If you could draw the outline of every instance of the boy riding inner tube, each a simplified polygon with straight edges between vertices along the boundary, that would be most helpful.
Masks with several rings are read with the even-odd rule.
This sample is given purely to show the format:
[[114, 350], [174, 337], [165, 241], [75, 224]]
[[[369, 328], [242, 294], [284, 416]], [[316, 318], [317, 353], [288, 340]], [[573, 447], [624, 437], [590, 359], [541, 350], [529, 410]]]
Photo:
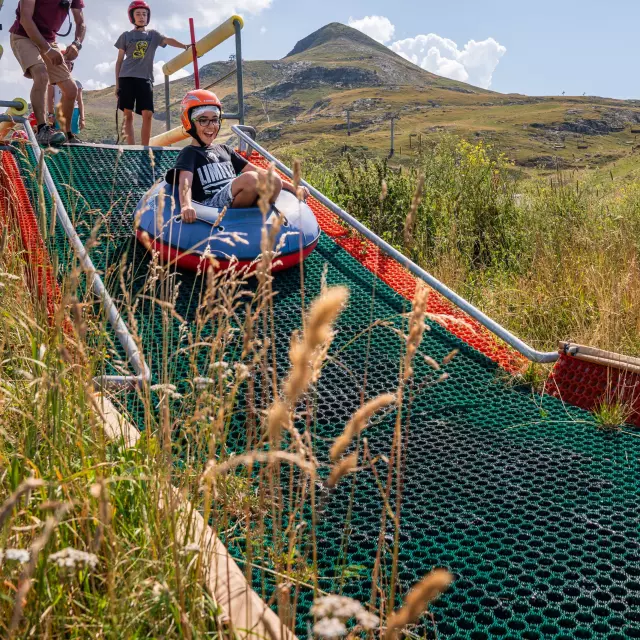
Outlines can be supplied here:
[[[135, 216], [138, 225], [136, 231], [137, 237], [143, 244], [158, 252], [161, 261], [172, 263], [185, 270], [205, 272], [208, 266], [207, 256], [214, 257], [219, 269], [225, 269], [232, 265], [237, 269], [254, 269], [257, 264], [256, 259], [261, 253], [260, 249], [263, 215], [259, 208], [230, 208], [222, 215], [223, 209], [206, 206], [193, 202], [196, 218], [192, 223], [185, 222], [182, 218], [177, 189], [164, 182], [153, 187], [141, 200], [136, 209]], [[268, 231], [280, 212], [284, 219], [273, 245], [278, 254], [273, 263], [272, 271], [282, 270], [296, 265], [307, 257], [317, 244], [321, 232], [312, 210], [291, 193], [283, 190], [265, 218]]]
[[[222, 105], [214, 93], [204, 90], [194, 90], [187, 93], [181, 103], [181, 118], [184, 129], [192, 138], [192, 143], [182, 149], [173, 168], [166, 173], [164, 185], [155, 186], [139, 203], [136, 215], [139, 219], [138, 238], [145, 242], [145, 231], [164, 260], [174, 260], [184, 268], [199, 269], [204, 254], [212, 254], [223, 268], [235, 257], [240, 267], [251, 265], [260, 253], [261, 230], [264, 224], [270, 227], [282, 214], [284, 222], [276, 237], [275, 248], [282, 257], [273, 264], [274, 270], [296, 264], [314, 248], [319, 236], [319, 227], [310, 208], [298, 199], [295, 187], [275, 174], [270, 176], [271, 195], [269, 202], [272, 208], [265, 222], [260, 210], [256, 206], [259, 195], [259, 185], [266, 171], [256, 166], [228, 146], [214, 143], [221, 127]], [[305, 187], [297, 191], [304, 200], [310, 194]], [[161, 224], [154, 212], [163, 214]]]

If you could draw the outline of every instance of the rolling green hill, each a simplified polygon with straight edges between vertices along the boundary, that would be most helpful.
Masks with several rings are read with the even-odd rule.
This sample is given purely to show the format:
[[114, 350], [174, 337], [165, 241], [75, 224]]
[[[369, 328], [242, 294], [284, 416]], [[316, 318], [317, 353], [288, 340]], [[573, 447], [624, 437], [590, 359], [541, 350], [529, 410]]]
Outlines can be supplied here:
[[[373, 155], [388, 154], [390, 139], [390, 117], [396, 117], [396, 162], [406, 162], [420, 144], [446, 130], [473, 139], [483, 139], [498, 147], [523, 168], [553, 170], [557, 168], [630, 167], [635, 165], [635, 154], [640, 148], [636, 133], [640, 133], [640, 101], [625, 101], [594, 97], [530, 97], [514, 94], [501, 94], [444, 78], [423, 70], [357, 30], [334, 22], [300, 40], [283, 60], [244, 61], [246, 120], [259, 130], [259, 139], [273, 151], [283, 147], [320, 150], [332, 156], [347, 149]], [[115, 142], [115, 98], [112, 87], [86, 94], [88, 121], [86, 140]], [[233, 71], [233, 61], [207, 63], [201, 70], [202, 87]], [[233, 75], [214, 87], [228, 111], [236, 110], [235, 81]], [[155, 87], [157, 109], [154, 132], [164, 130], [164, 87]], [[171, 82], [171, 99], [175, 104], [193, 84], [192, 76]], [[347, 136], [346, 111], [350, 110], [351, 136]], [[172, 122], [177, 124], [177, 106], [172, 107]]]

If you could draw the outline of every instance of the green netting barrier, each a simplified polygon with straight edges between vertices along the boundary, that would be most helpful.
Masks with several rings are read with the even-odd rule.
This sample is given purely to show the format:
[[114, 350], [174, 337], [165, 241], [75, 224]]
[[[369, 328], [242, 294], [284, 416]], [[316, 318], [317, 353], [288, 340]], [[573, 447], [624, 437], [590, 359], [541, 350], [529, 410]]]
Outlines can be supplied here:
[[[538, 639], [640, 638], [640, 505], [638, 459], [640, 439], [630, 434], [600, 432], [588, 413], [507, 383], [497, 365], [434, 323], [420, 350], [439, 360], [456, 347], [460, 352], [447, 369], [451, 379], [436, 385], [428, 384], [415, 393], [408, 439], [400, 540], [400, 586], [403, 593], [435, 566], [447, 566], [457, 577], [452, 589], [433, 606], [439, 637], [479, 640], [486, 638]], [[80, 146], [65, 149], [47, 159], [60, 193], [84, 241], [97, 220], [103, 221], [92, 257], [99, 270], [125, 256], [133, 273], [146, 276], [146, 255], [132, 239], [132, 211], [140, 197], [175, 160], [177, 151], [130, 151]], [[351, 487], [349, 482], [322, 496], [318, 532], [321, 587], [335, 593], [338, 562], [354, 568], [353, 575], [344, 581], [341, 592], [367, 603], [370, 599], [370, 577], [378, 542], [381, 503], [373, 476], [367, 471], [358, 473], [348, 549], [340, 556]], [[325, 235], [305, 264], [304, 293], [307, 303], [319, 294], [324, 264], [328, 264], [327, 283], [348, 285], [351, 293], [350, 303], [340, 319], [334, 350], [341, 348], [378, 318], [393, 318], [408, 310], [408, 302], [379, 280]], [[366, 351], [363, 341], [357, 341], [340, 352], [339, 363], [327, 364], [318, 386], [317, 432], [320, 457], [327, 461], [328, 443], [340, 433], [360, 402], [358, 390], [364, 374]], [[295, 269], [276, 275], [275, 319], [278, 330], [278, 374], [286, 375], [290, 332], [300, 327], [300, 272]], [[371, 330], [367, 397], [395, 390], [401, 345], [384, 326]], [[139, 315], [147, 362], [154, 368], [163, 339], [175, 345], [180, 336], [177, 325], [163, 337], [158, 317]], [[191, 319], [201, 281], [197, 275], [182, 275], [177, 312]], [[394, 422], [388, 418], [366, 431], [372, 453], [387, 454]], [[70, 248], [63, 233], [57, 227], [49, 243], [63, 273], [69, 264]], [[312, 593], [302, 592], [297, 623], [298, 633], [306, 635]], [[434, 380], [437, 374], [418, 359], [416, 380]], [[189, 373], [187, 362], [177, 362], [174, 373], [176, 385]], [[419, 633], [434, 638], [430, 620]], [[25, 176], [33, 165], [28, 157], [21, 158]], [[390, 545], [393, 533], [390, 525], [385, 541]]]

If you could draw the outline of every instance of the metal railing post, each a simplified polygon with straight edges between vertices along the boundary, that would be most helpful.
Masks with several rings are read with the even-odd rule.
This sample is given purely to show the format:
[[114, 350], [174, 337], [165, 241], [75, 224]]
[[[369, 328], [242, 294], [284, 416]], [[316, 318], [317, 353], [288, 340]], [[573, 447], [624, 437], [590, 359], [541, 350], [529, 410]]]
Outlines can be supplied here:
[[41, 167], [45, 185], [55, 204], [57, 217], [69, 240], [87, 277], [88, 282], [97, 298], [99, 298], [109, 321], [134, 370], [137, 375], [105, 375], [99, 376], [94, 380], [98, 386], [105, 387], [121, 386], [128, 387], [135, 387], [150, 379], [150, 371], [135, 341], [96, 269], [66, 210], [58, 192], [33, 130], [28, 121], [21, 119], [31, 143], [37, 163]]
[[165, 117], [166, 129], [168, 132], [171, 128], [170, 100], [170, 84], [169, 77], [166, 73], [164, 76], [165, 108]]
[[243, 82], [242, 46], [241, 39], [241, 34], [242, 26], [238, 20], [234, 20], [236, 52], [237, 86], [238, 114], [239, 124], [244, 125], [244, 105]]

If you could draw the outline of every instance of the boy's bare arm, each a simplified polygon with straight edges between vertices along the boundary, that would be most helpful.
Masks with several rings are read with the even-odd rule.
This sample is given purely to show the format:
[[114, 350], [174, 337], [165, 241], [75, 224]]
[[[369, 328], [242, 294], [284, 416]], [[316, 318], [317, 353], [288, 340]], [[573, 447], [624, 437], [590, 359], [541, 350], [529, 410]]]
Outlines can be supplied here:
[[78, 88], [77, 100], [79, 112], [79, 121], [80, 129], [84, 129], [85, 123], [85, 117], [83, 97], [83, 89]]
[[86, 31], [86, 27], [82, 10], [80, 9], [73, 9], [71, 10], [75, 24], [75, 33], [74, 42], [67, 46], [64, 56], [67, 61], [72, 61], [77, 59], [79, 51], [74, 43], [77, 42], [82, 43], [84, 39]]
[[119, 49], [118, 52], [118, 56], [115, 67], [115, 94], [118, 95], [119, 83], [119, 77], [125, 54], [125, 50]]
[[167, 45], [186, 50], [187, 49], [192, 45], [188, 44], [185, 44], [173, 38], [165, 37], [163, 40], [162, 44], [163, 46]]
[[183, 222], [188, 223], [194, 222], [196, 218], [196, 212], [192, 205], [192, 189], [193, 173], [189, 171], [180, 170], [179, 181], [179, 196], [181, 208], [180, 214]]

